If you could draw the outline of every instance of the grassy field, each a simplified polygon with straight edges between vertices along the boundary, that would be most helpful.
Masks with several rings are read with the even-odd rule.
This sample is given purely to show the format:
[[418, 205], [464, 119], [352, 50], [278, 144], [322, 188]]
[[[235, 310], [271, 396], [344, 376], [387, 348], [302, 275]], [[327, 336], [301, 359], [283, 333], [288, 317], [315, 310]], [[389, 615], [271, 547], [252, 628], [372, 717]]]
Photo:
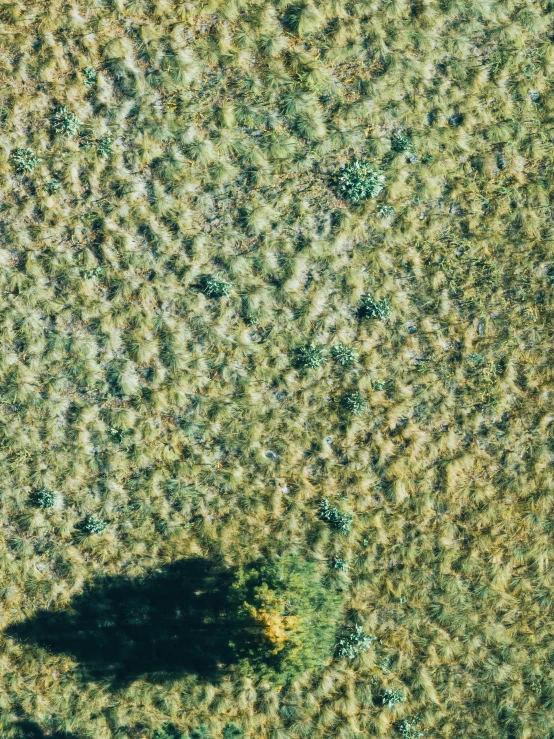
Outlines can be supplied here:
[[[306, 0], [70, 0], [0, 2], [0, 735], [9, 739], [305, 739], [552, 739], [554, 735], [554, 591], [553, 362], [554, 4], [549, 0]], [[372, 638], [366, 651], [337, 650], [322, 670], [309, 670], [284, 687], [243, 675], [229, 655], [217, 603], [227, 572], [286, 553], [316, 564], [328, 587], [344, 594], [336, 642], [358, 632]], [[182, 604], [196, 597], [195, 616], [211, 627], [168, 639]], [[343, 184], [357, 161], [371, 168], [376, 186], [357, 200]]]

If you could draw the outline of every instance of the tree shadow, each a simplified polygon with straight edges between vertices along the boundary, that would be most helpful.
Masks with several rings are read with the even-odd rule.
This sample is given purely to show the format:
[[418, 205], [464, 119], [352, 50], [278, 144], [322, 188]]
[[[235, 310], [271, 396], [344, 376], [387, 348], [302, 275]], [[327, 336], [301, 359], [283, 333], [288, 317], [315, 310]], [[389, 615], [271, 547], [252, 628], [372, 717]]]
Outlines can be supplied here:
[[76, 735], [64, 732], [56, 732], [52, 734], [47, 734], [41, 729], [39, 725], [34, 722], [26, 720], [22, 720], [17, 722], [16, 726], [17, 730], [17, 737], [23, 739], [78, 739]]
[[75, 597], [66, 611], [41, 611], [25, 622], [9, 627], [6, 631], [7, 636], [75, 657], [90, 677], [124, 685], [142, 677], [158, 682], [193, 673], [206, 680], [216, 680], [223, 667], [234, 662], [234, 655], [228, 643], [240, 636], [241, 624], [234, 624], [226, 610], [232, 573], [222, 571], [207, 559], [180, 560], [144, 578], [105, 577], [88, 586], [84, 592]]

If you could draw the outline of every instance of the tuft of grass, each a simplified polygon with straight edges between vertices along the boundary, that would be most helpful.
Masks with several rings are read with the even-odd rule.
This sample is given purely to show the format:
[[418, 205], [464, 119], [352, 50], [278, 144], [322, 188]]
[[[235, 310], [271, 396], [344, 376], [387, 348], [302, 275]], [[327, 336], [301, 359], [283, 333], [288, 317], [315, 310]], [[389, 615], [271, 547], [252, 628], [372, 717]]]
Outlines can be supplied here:
[[295, 353], [294, 360], [295, 365], [300, 368], [313, 369], [319, 369], [325, 362], [325, 357], [322, 348], [312, 343], [306, 345], [297, 349]]
[[61, 497], [58, 491], [47, 488], [43, 488], [36, 493], [35, 500], [37, 506], [42, 509], [47, 509], [60, 506]]
[[203, 275], [199, 283], [201, 292], [207, 297], [215, 299], [220, 299], [224, 297], [228, 297], [230, 294], [231, 283], [223, 280], [217, 279], [211, 275]]
[[351, 347], [348, 347], [341, 343], [339, 343], [331, 348], [331, 357], [336, 363], [343, 367], [348, 367], [355, 363], [358, 359], [358, 355], [355, 349]]
[[377, 168], [365, 160], [355, 160], [346, 166], [336, 177], [337, 189], [339, 196], [353, 203], [357, 203], [364, 200], [377, 197], [383, 190], [385, 178], [383, 173]]
[[404, 694], [400, 689], [395, 689], [389, 688], [384, 691], [381, 699], [382, 705], [391, 708], [398, 704], [403, 703], [407, 700]]
[[420, 724], [419, 718], [409, 718], [402, 721], [399, 725], [399, 732], [403, 739], [421, 739], [425, 736], [425, 732], [419, 728]]
[[343, 534], [347, 535], [350, 531], [353, 519], [353, 515], [342, 511], [335, 506], [329, 503], [328, 499], [325, 498], [320, 501], [319, 508], [319, 516], [321, 520], [329, 524]]
[[343, 408], [350, 413], [356, 416], [363, 414], [368, 408], [368, 403], [359, 392], [353, 392], [344, 396], [342, 403]]
[[90, 66], [83, 69], [83, 73], [85, 80], [85, 84], [88, 86], [92, 86], [96, 84], [98, 79], [97, 74], [94, 68]]
[[339, 556], [335, 556], [333, 560], [333, 568], [342, 572], [348, 572], [350, 565], [349, 561]]
[[41, 161], [32, 149], [28, 148], [15, 148], [10, 155], [10, 159], [17, 172], [22, 173], [30, 173], [34, 171]]
[[366, 634], [360, 625], [356, 624], [345, 632], [336, 642], [336, 656], [339, 658], [345, 658], [351, 660], [356, 658], [368, 650], [376, 639], [373, 635]]
[[82, 121], [76, 116], [76, 114], [65, 106], [59, 106], [54, 112], [52, 118], [52, 123], [54, 132], [69, 138], [77, 134], [82, 125]]
[[112, 143], [112, 139], [108, 136], [103, 136], [98, 142], [96, 147], [96, 151], [98, 155], [105, 158], [109, 157], [113, 154]]
[[106, 529], [108, 525], [104, 519], [95, 514], [88, 514], [82, 522], [81, 521], [80, 530], [87, 535], [95, 535], [103, 533]]
[[408, 152], [412, 150], [413, 146], [412, 142], [405, 132], [397, 131], [393, 135], [391, 139], [391, 149], [395, 152], [401, 153], [404, 152]]
[[373, 298], [370, 294], [363, 295], [358, 308], [358, 316], [361, 318], [368, 318], [382, 320], [386, 320], [392, 315], [392, 307], [389, 301], [385, 298], [378, 301]]

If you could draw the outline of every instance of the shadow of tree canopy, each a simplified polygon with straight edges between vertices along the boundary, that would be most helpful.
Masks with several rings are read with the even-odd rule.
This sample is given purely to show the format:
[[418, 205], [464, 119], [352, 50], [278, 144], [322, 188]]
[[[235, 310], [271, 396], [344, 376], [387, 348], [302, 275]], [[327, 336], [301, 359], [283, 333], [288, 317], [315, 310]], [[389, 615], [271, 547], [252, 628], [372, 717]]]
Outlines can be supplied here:
[[210, 560], [197, 558], [178, 561], [141, 579], [106, 577], [93, 583], [74, 599], [67, 611], [41, 611], [25, 622], [10, 627], [5, 631], [8, 636], [60, 653], [74, 656], [90, 677], [125, 684], [141, 677], [160, 682], [190, 673], [211, 681], [216, 680], [223, 666], [231, 664], [236, 659], [229, 645], [244, 628], [244, 624], [234, 623], [227, 610], [231, 573], [221, 571]]
[[17, 721], [16, 728], [16, 735], [18, 739], [79, 739], [76, 735], [64, 732], [56, 732], [52, 734], [47, 734], [41, 729], [39, 725], [32, 721], [27, 720]]

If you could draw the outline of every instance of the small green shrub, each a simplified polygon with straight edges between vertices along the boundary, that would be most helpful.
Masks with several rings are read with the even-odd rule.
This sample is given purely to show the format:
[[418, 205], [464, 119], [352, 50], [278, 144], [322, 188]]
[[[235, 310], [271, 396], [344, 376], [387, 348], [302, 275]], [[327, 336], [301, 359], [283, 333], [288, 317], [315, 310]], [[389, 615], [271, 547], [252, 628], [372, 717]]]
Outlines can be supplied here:
[[363, 414], [367, 410], [368, 406], [366, 401], [358, 391], [345, 396], [343, 399], [342, 404], [345, 410], [356, 416]]
[[107, 522], [100, 517], [94, 514], [88, 514], [85, 518], [81, 525], [81, 529], [83, 533], [90, 535], [99, 534], [103, 532], [107, 527]]
[[362, 298], [358, 310], [358, 314], [360, 318], [372, 318], [382, 320], [387, 320], [390, 316], [392, 312], [392, 307], [389, 301], [384, 298], [378, 301], [376, 301], [370, 294], [365, 294]]
[[319, 511], [319, 516], [321, 520], [329, 524], [334, 528], [346, 535], [350, 532], [351, 526], [353, 519], [353, 515], [342, 511], [329, 503], [328, 499], [321, 499]]
[[399, 729], [399, 733], [402, 735], [403, 739], [421, 739], [425, 736], [425, 731], [418, 729], [420, 722], [419, 718], [413, 718], [411, 719], [406, 719], [400, 724]]
[[411, 151], [413, 146], [411, 140], [403, 131], [399, 131], [394, 133], [391, 139], [391, 149], [395, 152], [401, 153]]
[[113, 151], [111, 145], [112, 142], [110, 137], [105, 136], [100, 139], [97, 145], [96, 151], [98, 155], [104, 157], [108, 157], [112, 155]]
[[88, 66], [83, 70], [83, 74], [85, 78], [85, 85], [90, 86], [96, 84], [97, 80], [97, 74], [93, 67]]
[[344, 367], [352, 365], [359, 358], [356, 350], [351, 347], [347, 347], [341, 343], [339, 343], [331, 348], [331, 357], [336, 363]]
[[55, 193], [59, 191], [61, 184], [59, 181], [55, 180], [49, 182], [45, 185], [45, 189], [46, 193], [50, 195]]
[[47, 488], [44, 488], [36, 493], [35, 500], [37, 506], [42, 509], [46, 509], [54, 507], [59, 504], [60, 500], [60, 495], [58, 491]]
[[10, 159], [16, 171], [20, 173], [29, 173], [35, 170], [41, 160], [36, 155], [33, 150], [28, 148], [16, 148], [11, 152]]
[[303, 347], [297, 348], [295, 356], [295, 365], [301, 368], [316, 369], [322, 366], [325, 362], [325, 358], [322, 349], [312, 343], [310, 343]]
[[75, 113], [70, 110], [65, 106], [60, 106], [55, 111], [52, 117], [53, 128], [55, 132], [69, 138], [77, 134], [83, 122], [77, 117]]
[[385, 381], [377, 380], [373, 380], [371, 383], [373, 390], [379, 391], [382, 390], [386, 387], [386, 383]]
[[405, 702], [406, 699], [404, 693], [399, 689], [386, 689], [383, 694], [382, 699], [382, 705], [386, 706], [390, 708], [397, 704]]
[[204, 275], [200, 280], [200, 289], [206, 297], [218, 299], [229, 296], [231, 284], [222, 280], [218, 280], [210, 275]]
[[360, 625], [356, 625], [347, 631], [336, 643], [336, 656], [340, 658], [354, 659], [362, 653], [368, 650], [376, 637], [366, 634]]
[[395, 211], [394, 207], [390, 205], [384, 205], [379, 207], [378, 212], [379, 216], [382, 218], [390, 217], [390, 216], [394, 215]]
[[337, 178], [337, 187], [339, 195], [350, 202], [355, 203], [371, 198], [377, 197], [383, 189], [384, 177], [383, 173], [364, 160], [356, 160], [344, 168]]
[[345, 572], [349, 571], [350, 562], [341, 557], [337, 556], [333, 560], [333, 568], [340, 571]]

